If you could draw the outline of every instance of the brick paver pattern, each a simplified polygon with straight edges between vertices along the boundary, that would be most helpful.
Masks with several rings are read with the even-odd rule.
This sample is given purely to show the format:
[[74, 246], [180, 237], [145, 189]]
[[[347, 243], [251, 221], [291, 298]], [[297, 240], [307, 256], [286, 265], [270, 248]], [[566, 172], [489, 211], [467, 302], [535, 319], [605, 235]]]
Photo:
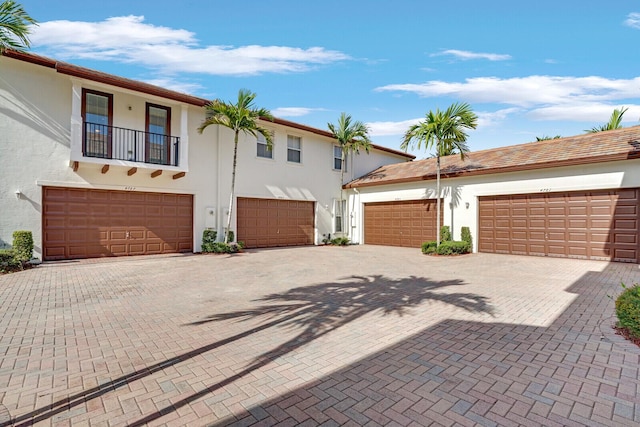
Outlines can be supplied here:
[[415, 249], [366, 246], [312, 247], [249, 251], [235, 256], [177, 255], [46, 263], [34, 269], [0, 277], [0, 426], [276, 425], [613, 426], [640, 425], [640, 349], [614, 334], [613, 299], [621, 290], [620, 283], [640, 282], [639, 265], [591, 261], [484, 254], [455, 257], [426, 257]]

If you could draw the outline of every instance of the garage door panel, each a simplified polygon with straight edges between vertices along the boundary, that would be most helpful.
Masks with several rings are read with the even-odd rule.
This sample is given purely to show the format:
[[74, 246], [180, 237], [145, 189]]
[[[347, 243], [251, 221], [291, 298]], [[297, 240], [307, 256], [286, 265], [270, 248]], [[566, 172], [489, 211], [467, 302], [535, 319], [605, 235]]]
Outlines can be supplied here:
[[408, 201], [378, 202], [364, 203], [364, 242], [367, 244], [412, 247], [420, 247], [422, 243], [428, 240], [435, 240], [436, 210], [436, 200], [412, 200]]
[[609, 229], [611, 225], [611, 221], [608, 219], [590, 218], [589, 221], [589, 228], [592, 229], [602, 229], [607, 230]]
[[607, 217], [611, 216], [611, 207], [608, 205], [600, 206], [594, 205], [589, 207], [590, 215], [597, 216], [602, 216]]
[[614, 212], [614, 216], [624, 216], [637, 217], [637, 206], [635, 205], [624, 205], [618, 204], [620, 205], [617, 205]]
[[[43, 242], [45, 259], [69, 259], [156, 253], [162, 239], [180, 240], [181, 251], [192, 251], [192, 212], [192, 195], [168, 195], [160, 193], [129, 192], [105, 190], [45, 187], [43, 191]], [[176, 206], [165, 205], [170, 200], [180, 201], [181, 219], [178, 219]], [[64, 231], [64, 236], [51, 234], [57, 230]], [[148, 205], [152, 201], [159, 201], [159, 205]], [[182, 228], [183, 232], [178, 237], [177, 228]], [[168, 214], [162, 215], [164, 209]], [[159, 211], [161, 215], [153, 215]]]
[[237, 198], [238, 240], [243, 241], [247, 248], [260, 248], [309, 245], [313, 244], [315, 211], [314, 210], [314, 202], [271, 199]]
[[634, 244], [638, 244], [637, 233], [632, 234], [622, 233], [614, 233], [614, 243]]
[[[524, 229], [528, 231], [526, 255], [559, 256], [638, 262], [639, 227], [639, 189], [622, 189], [559, 193], [534, 194], [511, 196], [481, 197], [479, 202], [479, 251], [496, 252], [504, 247], [498, 247], [498, 230], [508, 229], [512, 234], [509, 253], [518, 253], [522, 249], [520, 246], [523, 235], [516, 233]], [[490, 209], [497, 203], [504, 204], [503, 211], [509, 212], [502, 217], [499, 229], [495, 210]], [[522, 210], [525, 205], [528, 212], [528, 222], [524, 224], [521, 217]]]
[[613, 223], [613, 228], [617, 230], [621, 229], [624, 230], [637, 230], [637, 224], [635, 220], [631, 219], [616, 219]]

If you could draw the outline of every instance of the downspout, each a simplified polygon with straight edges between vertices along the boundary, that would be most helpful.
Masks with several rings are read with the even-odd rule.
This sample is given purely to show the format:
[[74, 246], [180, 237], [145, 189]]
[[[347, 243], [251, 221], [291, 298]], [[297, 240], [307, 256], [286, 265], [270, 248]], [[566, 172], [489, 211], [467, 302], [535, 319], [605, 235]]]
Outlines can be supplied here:
[[354, 195], [351, 213], [351, 222], [350, 226], [351, 232], [351, 237], [352, 243], [357, 244], [359, 244], [359, 242], [352, 241], [354, 240], [354, 236], [353, 232], [354, 228], [351, 224], [353, 223], [354, 218], [356, 199], [356, 195], [358, 199], [358, 203], [360, 200], [360, 194], [357, 188], [354, 187], [353, 189], [356, 194]]
[[224, 209], [220, 205], [220, 194], [221, 190], [220, 177], [221, 176], [220, 171], [221, 149], [220, 132], [220, 125], [216, 125], [217, 129], [217, 161], [216, 182], [217, 186], [216, 193], [216, 229], [219, 237], [221, 234], [219, 231], [221, 222], [223, 218]]

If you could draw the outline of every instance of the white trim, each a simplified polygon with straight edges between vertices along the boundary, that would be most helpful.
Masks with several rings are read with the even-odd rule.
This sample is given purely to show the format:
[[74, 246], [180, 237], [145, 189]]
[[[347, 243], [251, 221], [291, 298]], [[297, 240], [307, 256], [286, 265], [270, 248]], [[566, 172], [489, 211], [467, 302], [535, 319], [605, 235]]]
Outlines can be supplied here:
[[84, 182], [54, 181], [40, 180], [36, 180], [36, 185], [42, 187], [57, 187], [72, 188], [91, 189], [112, 190], [132, 192], [168, 193], [179, 194], [183, 194], [196, 195], [193, 191], [182, 190], [173, 188], [162, 188], [154, 187], [132, 186], [114, 185], [100, 184], [92, 184]]

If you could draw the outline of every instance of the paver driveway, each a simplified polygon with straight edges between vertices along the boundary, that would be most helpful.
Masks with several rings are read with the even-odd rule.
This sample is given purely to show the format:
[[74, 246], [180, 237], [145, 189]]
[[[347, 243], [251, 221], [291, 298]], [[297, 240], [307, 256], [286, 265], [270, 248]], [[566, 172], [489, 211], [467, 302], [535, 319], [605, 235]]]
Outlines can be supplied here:
[[638, 265], [573, 260], [480, 254], [451, 258], [424, 257], [415, 249], [356, 246], [347, 248], [317, 247], [254, 251], [235, 256], [165, 256], [47, 264], [23, 273], [0, 276], [0, 425], [220, 425], [225, 424], [340, 425], [640, 425], [639, 370], [640, 350], [612, 333], [613, 302], [606, 295], [619, 293], [619, 283], [640, 281]]

